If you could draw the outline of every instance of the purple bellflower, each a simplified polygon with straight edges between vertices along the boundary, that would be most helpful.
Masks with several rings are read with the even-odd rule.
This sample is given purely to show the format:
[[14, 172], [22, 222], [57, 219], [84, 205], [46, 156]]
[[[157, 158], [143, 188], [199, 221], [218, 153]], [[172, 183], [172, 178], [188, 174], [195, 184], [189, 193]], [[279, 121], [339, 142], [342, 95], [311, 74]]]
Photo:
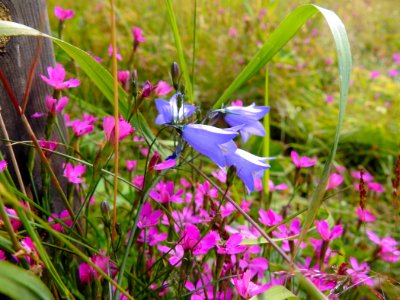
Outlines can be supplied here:
[[159, 125], [166, 124], [172, 124], [177, 122], [181, 122], [184, 118], [184, 117], [188, 117], [195, 111], [196, 107], [190, 104], [184, 104], [178, 109], [178, 97], [183, 97], [181, 93], [175, 93], [171, 98], [169, 102], [163, 99], [155, 99], [155, 104], [159, 114], [156, 118], [155, 123]]
[[199, 124], [189, 124], [182, 127], [182, 136], [188, 144], [194, 148], [195, 150], [204, 155], [207, 156], [219, 166], [222, 167], [226, 165], [226, 160], [225, 156], [236, 151], [236, 145], [232, 142], [233, 143], [228, 143], [239, 134], [231, 129], [222, 129], [211, 126]]
[[[228, 166], [235, 166], [237, 175], [244, 183], [249, 193], [253, 191], [255, 187], [254, 182], [255, 178], [262, 177], [263, 171], [269, 168], [271, 166], [266, 163], [267, 158], [259, 157], [241, 149], [237, 149], [233, 152], [228, 152], [226, 156], [226, 161]], [[236, 146], [233, 141], [231, 141], [223, 145], [228, 149], [232, 149]]]
[[229, 106], [225, 108], [225, 112], [224, 119], [231, 127], [243, 125], [239, 131], [240, 131], [243, 141], [246, 142], [251, 134], [261, 136], [265, 136], [265, 132], [264, 127], [259, 120], [265, 116], [269, 112], [270, 108], [267, 106], [257, 106], [253, 103], [252, 105], [246, 107], [240, 106]]

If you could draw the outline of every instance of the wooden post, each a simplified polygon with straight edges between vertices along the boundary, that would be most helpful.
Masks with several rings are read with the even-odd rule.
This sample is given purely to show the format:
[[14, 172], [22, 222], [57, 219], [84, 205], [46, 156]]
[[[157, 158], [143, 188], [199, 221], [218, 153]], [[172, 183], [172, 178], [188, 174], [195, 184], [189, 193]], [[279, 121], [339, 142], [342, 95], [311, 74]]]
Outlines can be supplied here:
[[[55, 66], [55, 60], [52, 42], [44, 38], [20, 36], [16, 37], [7, 37], [0, 39], [0, 68], [11, 86], [13, 92], [21, 105], [24, 95], [31, 67], [40, 46], [40, 52], [34, 74], [27, 104], [26, 115], [38, 139], [44, 139], [44, 133], [46, 117], [36, 119], [31, 117], [35, 112], [47, 112], [45, 104], [45, 97], [53, 94], [53, 88], [48, 85], [40, 78], [41, 73], [47, 76], [47, 66]], [[0, 18], [27, 25], [48, 34], [50, 33], [46, 2], [42, 0], [0, 0]], [[16, 112], [3, 85], [0, 82], [0, 100], [1, 112], [11, 141], [31, 141], [21, 122], [20, 117]], [[17, 145], [13, 147], [23, 179], [27, 188], [31, 187], [26, 165], [29, 146]], [[66, 181], [62, 174], [62, 163], [66, 160], [59, 156], [51, 155], [52, 167], [65, 191]], [[52, 209], [55, 213], [65, 209], [57, 191], [51, 189]], [[35, 185], [40, 195], [42, 185], [40, 163], [36, 158], [34, 173]], [[4, 143], [0, 143], [1, 150], [7, 160], [9, 156], [5, 148]], [[58, 116], [59, 123], [65, 133], [65, 124], [62, 116]], [[53, 130], [52, 137], [59, 141], [62, 141], [56, 130]], [[15, 177], [15, 171], [8, 159], [10, 172]], [[63, 151], [60, 146], [57, 151]]]

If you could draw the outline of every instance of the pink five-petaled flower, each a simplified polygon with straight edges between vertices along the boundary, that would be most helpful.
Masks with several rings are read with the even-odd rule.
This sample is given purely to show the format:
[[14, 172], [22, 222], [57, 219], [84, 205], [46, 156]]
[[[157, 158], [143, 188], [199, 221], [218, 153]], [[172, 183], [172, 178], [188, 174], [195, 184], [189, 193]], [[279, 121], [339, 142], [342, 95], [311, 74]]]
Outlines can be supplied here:
[[64, 9], [59, 6], [56, 6], [54, 9], [54, 13], [57, 18], [61, 21], [63, 22], [64, 21], [73, 18], [75, 14], [73, 9]]
[[275, 191], [283, 191], [288, 189], [288, 185], [284, 183], [283, 183], [276, 185], [274, 184], [272, 180], [269, 180], [269, 190], [270, 192]]
[[64, 176], [67, 177], [68, 181], [72, 183], [79, 184], [83, 182], [83, 178], [80, 177], [85, 173], [86, 167], [85, 165], [81, 165], [79, 164], [75, 166], [70, 163], [66, 163], [68, 164], [64, 164]]
[[146, 243], [150, 246], [154, 246], [158, 244], [158, 243], [167, 239], [168, 235], [167, 233], [158, 233], [158, 231], [156, 227], [150, 227], [150, 228], [146, 230], [142, 230], [138, 239], [138, 242], [145, 243]]
[[62, 65], [57, 63], [55, 67], [48, 67], [47, 70], [49, 78], [44, 76], [45, 75], [41, 75], [42, 80], [44, 81], [55, 89], [59, 90], [67, 88], [71, 88], [76, 87], [80, 85], [80, 81], [77, 79], [70, 79], [66, 81], [64, 81], [66, 73], [64, 68]]
[[346, 273], [351, 275], [353, 284], [364, 284], [370, 286], [374, 286], [374, 282], [372, 278], [368, 277], [367, 273], [369, 272], [370, 268], [368, 264], [364, 262], [364, 263], [359, 264], [356, 258], [352, 257], [350, 259], [350, 263], [352, 268], [347, 268]]
[[341, 225], [340, 224], [333, 227], [333, 228], [330, 232], [328, 222], [325, 220], [321, 220], [323, 221], [315, 221], [315, 223], [317, 230], [320, 234], [322, 238], [324, 241], [328, 241], [333, 240], [337, 238], [343, 234], [343, 230]]
[[240, 244], [242, 240], [242, 235], [239, 233], [235, 233], [237, 234], [232, 234], [226, 242], [225, 244], [221, 245], [217, 245], [218, 250], [217, 251], [218, 254], [232, 254], [230, 255], [241, 253], [245, 251], [247, 247], [244, 245], [240, 245]]
[[270, 227], [274, 226], [281, 222], [283, 220], [282, 216], [276, 213], [271, 209], [268, 209], [268, 211], [266, 211], [260, 208], [259, 213], [260, 216], [258, 220], [263, 224]]
[[393, 53], [393, 62], [397, 64], [400, 64], [400, 53]]
[[[100, 279], [101, 275], [90, 265], [86, 263], [83, 263], [79, 265], [79, 274], [80, 282], [84, 284], [88, 284], [94, 279]], [[91, 257], [90, 260], [105, 273], [107, 274], [108, 272], [110, 258], [109, 257], [105, 255], [105, 251], [100, 251], [99, 254], [96, 254]], [[111, 272], [111, 276], [115, 276], [115, 272]]]
[[326, 190], [330, 190], [335, 188], [339, 186], [343, 181], [344, 180], [343, 176], [337, 173], [332, 173], [329, 178], [328, 183], [326, 189]]
[[258, 285], [251, 281], [252, 276], [252, 272], [249, 270], [245, 271], [240, 277], [231, 279], [232, 284], [234, 285], [239, 295], [245, 299], [249, 299], [265, 291], [268, 287], [267, 285]]
[[162, 211], [160, 210], [152, 211], [152, 207], [149, 203], [145, 203], [143, 207], [142, 211], [140, 215], [139, 221], [137, 226], [142, 229], [146, 227], [151, 227], [157, 225], [159, 220], [162, 215]]
[[149, 196], [153, 199], [159, 203], [166, 205], [170, 202], [179, 203], [181, 203], [183, 200], [181, 196], [183, 194], [183, 190], [181, 189], [174, 193], [174, 189], [175, 185], [173, 181], [163, 182], [165, 181], [160, 181], [156, 186], [150, 193]]
[[134, 49], [132, 50], [136, 51], [136, 50], [139, 45], [139, 43], [145, 42], [145, 38], [143, 36], [143, 30], [141, 28], [137, 27], [132, 27], [132, 32], [134, 43]]
[[[107, 141], [112, 144], [115, 144], [115, 121], [114, 117], [109, 116], [105, 116], [103, 120], [103, 129], [105, 133]], [[125, 120], [121, 117], [120, 118], [118, 124], [119, 133], [118, 140], [120, 141], [130, 134], [135, 130], [130, 124], [130, 123]]]
[[50, 96], [46, 96], [46, 106], [47, 110], [51, 115], [55, 115], [57, 113], [61, 112], [68, 103], [69, 100], [68, 97], [64, 96], [57, 100]]
[[155, 95], [158, 96], [163, 96], [168, 94], [173, 91], [173, 87], [172, 87], [166, 82], [161, 80], [161, 82], [160, 80], [156, 86], [155, 91]]
[[4, 160], [0, 160], [0, 172], [3, 172], [6, 168], [7, 166], [7, 162]]
[[53, 224], [51, 224], [51, 227], [55, 230], [59, 232], [65, 232], [64, 227], [60, 224], [54, 221], [55, 217], [56, 219], [60, 219], [61, 223], [65, 224], [68, 227], [72, 227], [73, 222], [68, 211], [67, 210], [63, 210], [58, 216], [56, 213], [53, 213], [51, 217], [48, 218], [48, 223], [53, 222]]
[[[283, 243], [282, 244], [282, 249], [287, 252], [290, 252], [292, 247], [296, 244], [298, 240], [296, 239], [293, 240], [293, 243], [287, 239], [297, 235], [301, 234], [301, 223], [299, 219], [295, 218], [290, 224], [288, 229], [288, 224], [282, 224], [277, 227], [277, 229], [272, 232], [273, 236], [275, 236], [284, 239]], [[300, 245], [300, 248], [304, 248], [307, 246], [303, 241]]]
[[[21, 227], [22, 223], [19, 219], [17, 214], [15, 210], [10, 208], [7, 208], [6, 206], [5, 210], [8, 215], [12, 217], [8, 218], [10, 219], [11, 225], [14, 231], [16, 231]], [[1, 221], [1, 217], [0, 219]]]
[[356, 212], [358, 217], [360, 221], [368, 223], [369, 222], [373, 222], [376, 218], [377, 217], [373, 215], [372, 212], [366, 209], [363, 210], [361, 207], [357, 207]]
[[381, 75], [380, 71], [376, 70], [372, 70], [369, 75], [371, 79], [375, 79], [379, 77]]
[[126, 160], [126, 166], [127, 170], [131, 172], [131, 171], [135, 170], [135, 169], [137, 165], [137, 160]]
[[128, 70], [120, 70], [122, 71], [118, 71], [118, 75], [117, 76], [118, 80], [121, 84], [124, 89], [127, 90], [128, 90], [128, 81], [130, 77], [130, 71]]
[[314, 166], [317, 160], [317, 158], [315, 157], [311, 158], [306, 156], [303, 156], [299, 158], [299, 156], [297, 152], [293, 150], [292, 152], [291, 150], [291, 157], [294, 164], [297, 168], [305, 168]]
[[[111, 58], [113, 55], [113, 48], [111, 44], [110, 44], [108, 48], [108, 54]], [[122, 61], [122, 57], [120, 53], [119, 52], [118, 47], [116, 50], [116, 59], [120, 61]]]
[[68, 127], [72, 127], [74, 134], [79, 137], [80, 136], [91, 133], [94, 129], [94, 125], [93, 125], [96, 120], [97, 119], [93, 116], [88, 114], [83, 114], [82, 116], [82, 120], [77, 119], [72, 121], [69, 121], [69, 115], [65, 114], [65, 119], [67, 128]]
[[370, 240], [379, 246], [379, 255], [382, 260], [390, 262], [397, 262], [400, 258], [400, 250], [397, 249], [397, 246], [398, 242], [392, 238], [390, 237], [385, 237], [381, 239], [372, 231], [370, 230], [366, 230], [367, 235]]

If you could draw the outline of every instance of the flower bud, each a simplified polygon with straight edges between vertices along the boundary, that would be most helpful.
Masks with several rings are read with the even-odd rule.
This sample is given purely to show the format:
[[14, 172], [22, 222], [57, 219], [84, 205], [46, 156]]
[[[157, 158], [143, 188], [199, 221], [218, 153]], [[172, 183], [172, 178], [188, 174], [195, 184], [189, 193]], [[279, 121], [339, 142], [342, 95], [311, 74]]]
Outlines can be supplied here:
[[100, 205], [101, 211], [103, 218], [104, 223], [106, 227], [109, 227], [110, 225], [110, 207], [108, 201], [104, 200], [105, 201], [102, 201]]
[[176, 91], [178, 91], [180, 78], [181, 77], [180, 70], [178, 63], [174, 62], [173, 62], [171, 66], [171, 75], [173, 83], [173, 86]]

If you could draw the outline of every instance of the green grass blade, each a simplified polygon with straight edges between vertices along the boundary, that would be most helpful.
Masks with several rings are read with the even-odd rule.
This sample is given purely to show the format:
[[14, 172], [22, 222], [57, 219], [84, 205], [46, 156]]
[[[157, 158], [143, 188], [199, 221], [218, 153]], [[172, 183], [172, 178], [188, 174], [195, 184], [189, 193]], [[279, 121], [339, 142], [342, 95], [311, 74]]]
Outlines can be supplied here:
[[171, 0], [165, 0], [166, 7], [167, 9], [168, 19], [173, 33], [175, 44], [177, 50], [179, 65], [182, 71], [183, 76], [185, 83], [186, 93], [189, 98], [189, 102], [192, 103], [194, 102], [193, 95], [193, 91], [187, 65], [185, 59], [179, 32], [174, 12], [172, 5]]
[[[0, 21], [0, 36], [18, 36], [22, 35], [35, 36], [41, 36], [49, 38], [68, 54], [75, 61], [91, 80], [99, 89], [112, 106], [113, 104], [114, 91], [112, 75], [102, 65], [97, 62], [86, 52], [77, 47], [57, 38], [44, 34], [37, 30], [21, 24], [7, 21]], [[150, 143], [154, 140], [154, 135], [142, 114], [139, 111], [136, 117], [132, 118], [132, 122], [135, 127], [142, 132], [147, 142]], [[118, 91], [119, 95], [119, 105], [121, 113], [125, 116], [129, 115], [127, 102], [128, 96], [125, 90], [119, 87]], [[165, 157], [165, 151], [156, 145], [153, 145], [159, 153]]]
[[33, 273], [16, 266], [6, 261], [0, 261], [0, 293], [14, 299], [35, 300], [39, 300], [54, 299], [51, 293], [44, 283], [36, 276]]

